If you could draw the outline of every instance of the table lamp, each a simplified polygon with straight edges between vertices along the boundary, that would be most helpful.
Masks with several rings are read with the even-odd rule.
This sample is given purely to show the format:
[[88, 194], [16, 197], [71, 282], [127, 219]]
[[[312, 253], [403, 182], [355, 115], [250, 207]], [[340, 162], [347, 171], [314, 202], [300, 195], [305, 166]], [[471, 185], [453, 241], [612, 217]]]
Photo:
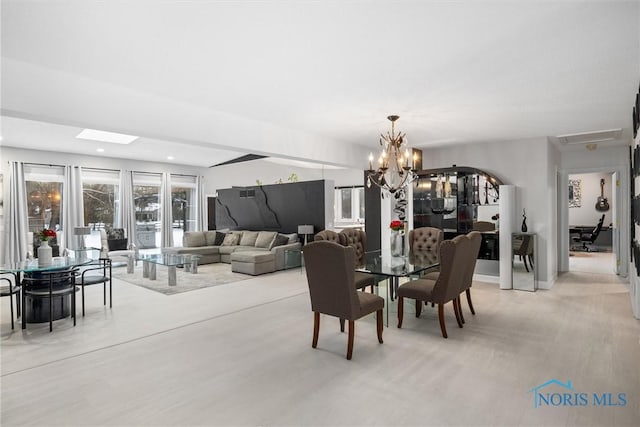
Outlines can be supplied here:
[[304, 245], [308, 244], [307, 243], [307, 236], [314, 233], [314, 226], [312, 225], [299, 225], [298, 228], [298, 234], [304, 235]]
[[77, 245], [77, 250], [81, 250], [85, 249], [85, 245], [84, 236], [86, 235], [90, 235], [91, 231], [90, 227], [80, 226], [82, 227], [74, 227], [74, 236], [78, 236]]

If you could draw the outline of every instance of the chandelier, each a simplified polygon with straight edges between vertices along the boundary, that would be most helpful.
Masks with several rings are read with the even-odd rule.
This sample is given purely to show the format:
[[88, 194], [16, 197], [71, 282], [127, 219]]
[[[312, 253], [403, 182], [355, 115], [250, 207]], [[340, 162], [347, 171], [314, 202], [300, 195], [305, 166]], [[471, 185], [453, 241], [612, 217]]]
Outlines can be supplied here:
[[415, 171], [416, 155], [411, 156], [409, 148], [404, 148], [404, 154], [402, 145], [406, 140], [406, 134], [399, 132], [396, 136], [395, 131], [395, 122], [400, 117], [396, 115], [392, 115], [387, 117], [391, 122], [391, 132], [384, 135], [381, 134], [380, 143], [382, 150], [378, 160], [378, 166], [377, 170], [373, 170], [373, 152], [369, 156], [369, 167], [367, 175], [367, 187], [370, 188], [372, 183], [384, 190], [392, 194], [402, 189], [417, 178]]

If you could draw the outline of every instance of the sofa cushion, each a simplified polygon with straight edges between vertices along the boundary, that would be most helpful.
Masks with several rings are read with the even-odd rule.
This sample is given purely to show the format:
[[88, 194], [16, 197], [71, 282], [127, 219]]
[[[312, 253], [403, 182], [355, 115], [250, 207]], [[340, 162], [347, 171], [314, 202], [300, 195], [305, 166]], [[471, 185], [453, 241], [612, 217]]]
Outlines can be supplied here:
[[231, 261], [248, 262], [255, 263], [266, 262], [275, 260], [275, 256], [272, 252], [266, 251], [236, 251], [231, 254]]
[[289, 240], [289, 238], [285, 235], [281, 234], [277, 234], [275, 238], [271, 247], [271, 248], [288, 244]]
[[200, 231], [195, 232], [185, 232], [183, 235], [183, 247], [193, 247], [206, 246], [206, 241], [205, 234]]
[[215, 241], [216, 237], [216, 231], [214, 230], [210, 231], [205, 231], [203, 232], [205, 236], [206, 244], [206, 246], [214, 246]]
[[228, 233], [224, 238], [222, 244], [221, 242], [221, 246], [237, 246], [241, 236], [241, 234], [237, 233]]
[[244, 231], [242, 234], [239, 245], [242, 246], [249, 246], [253, 247], [254, 246], [259, 234], [259, 232], [255, 231]]
[[277, 233], [277, 232], [264, 231], [260, 231], [257, 238], [254, 246], [257, 248], [263, 248], [270, 249]]

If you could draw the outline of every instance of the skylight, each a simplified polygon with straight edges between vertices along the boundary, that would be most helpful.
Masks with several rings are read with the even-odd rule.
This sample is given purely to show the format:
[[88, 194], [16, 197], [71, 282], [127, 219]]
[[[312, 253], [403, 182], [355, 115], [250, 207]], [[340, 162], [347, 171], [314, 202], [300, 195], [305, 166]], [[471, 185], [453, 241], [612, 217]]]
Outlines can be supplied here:
[[104, 142], [122, 144], [128, 144], [139, 138], [136, 136], [110, 132], [91, 129], [85, 129], [77, 135], [76, 138]]

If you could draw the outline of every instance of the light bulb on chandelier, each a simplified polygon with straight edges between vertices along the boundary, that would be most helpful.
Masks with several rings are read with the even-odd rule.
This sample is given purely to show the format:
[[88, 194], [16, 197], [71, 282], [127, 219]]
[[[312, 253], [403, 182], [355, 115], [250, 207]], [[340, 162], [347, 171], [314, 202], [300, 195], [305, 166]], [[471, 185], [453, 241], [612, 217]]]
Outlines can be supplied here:
[[369, 168], [367, 176], [367, 187], [370, 188], [372, 183], [384, 190], [392, 194], [398, 191], [415, 180], [417, 177], [415, 170], [417, 157], [415, 153], [411, 156], [409, 147], [404, 147], [404, 155], [402, 146], [406, 139], [406, 134], [401, 133], [395, 134], [395, 122], [400, 117], [396, 115], [392, 115], [387, 117], [391, 122], [391, 132], [380, 136], [380, 143], [382, 150], [378, 160], [378, 170], [373, 170], [373, 152], [369, 156]]

